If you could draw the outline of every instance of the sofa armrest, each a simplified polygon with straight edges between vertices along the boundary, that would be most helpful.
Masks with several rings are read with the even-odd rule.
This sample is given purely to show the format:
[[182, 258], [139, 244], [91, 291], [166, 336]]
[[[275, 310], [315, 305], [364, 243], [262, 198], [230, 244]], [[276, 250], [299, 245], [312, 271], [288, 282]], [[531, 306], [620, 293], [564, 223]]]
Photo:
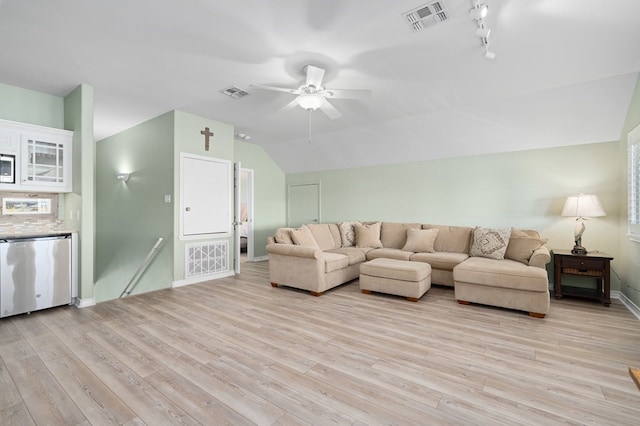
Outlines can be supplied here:
[[529, 266], [539, 267], [544, 269], [551, 260], [550, 252], [548, 248], [543, 246], [538, 249], [534, 251], [529, 261]]
[[318, 248], [307, 246], [296, 245], [288, 244], [281, 244], [277, 243], [275, 244], [267, 244], [266, 249], [268, 254], [277, 254], [287, 256], [293, 256], [305, 258], [322, 259], [322, 251]]

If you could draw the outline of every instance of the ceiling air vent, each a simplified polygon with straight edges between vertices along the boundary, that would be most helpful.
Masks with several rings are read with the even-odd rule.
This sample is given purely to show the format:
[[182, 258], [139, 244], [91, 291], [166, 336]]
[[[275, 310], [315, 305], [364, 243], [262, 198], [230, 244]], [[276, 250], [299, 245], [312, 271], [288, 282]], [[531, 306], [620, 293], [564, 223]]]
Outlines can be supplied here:
[[436, 0], [418, 7], [408, 12], [403, 13], [402, 15], [405, 21], [414, 32], [416, 32], [442, 22], [446, 21], [450, 18], [450, 14], [443, 0]]
[[231, 97], [235, 99], [238, 99], [243, 97], [249, 94], [249, 93], [239, 88], [234, 86], [231, 86], [224, 89], [218, 91], [223, 94]]

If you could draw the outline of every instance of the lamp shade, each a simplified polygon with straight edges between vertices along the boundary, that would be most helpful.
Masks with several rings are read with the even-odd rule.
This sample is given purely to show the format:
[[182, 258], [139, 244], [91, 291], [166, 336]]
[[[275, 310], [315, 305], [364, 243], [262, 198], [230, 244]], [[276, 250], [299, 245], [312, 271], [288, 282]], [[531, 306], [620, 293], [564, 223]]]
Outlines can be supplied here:
[[565, 203], [561, 214], [562, 216], [583, 217], [596, 217], [607, 216], [600, 201], [596, 195], [579, 193], [577, 196], [569, 196]]

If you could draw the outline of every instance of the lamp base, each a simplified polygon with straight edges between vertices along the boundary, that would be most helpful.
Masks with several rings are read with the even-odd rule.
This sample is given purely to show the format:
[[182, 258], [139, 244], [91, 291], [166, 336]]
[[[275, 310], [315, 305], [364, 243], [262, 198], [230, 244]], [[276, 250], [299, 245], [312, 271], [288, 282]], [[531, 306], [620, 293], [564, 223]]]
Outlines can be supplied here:
[[575, 245], [571, 251], [572, 254], [581, 255], [585, 255], [588, 253], [586, 248], [579, 246]]

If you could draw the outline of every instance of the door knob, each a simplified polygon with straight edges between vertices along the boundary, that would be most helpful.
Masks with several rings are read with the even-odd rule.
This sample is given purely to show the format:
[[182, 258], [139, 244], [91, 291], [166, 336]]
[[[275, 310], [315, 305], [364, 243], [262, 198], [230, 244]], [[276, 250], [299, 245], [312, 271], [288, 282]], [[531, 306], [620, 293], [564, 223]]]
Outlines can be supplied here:
[[185, 209], [187, 212], [191, 211], [191, 208], [190, 207], [186, 207]]

